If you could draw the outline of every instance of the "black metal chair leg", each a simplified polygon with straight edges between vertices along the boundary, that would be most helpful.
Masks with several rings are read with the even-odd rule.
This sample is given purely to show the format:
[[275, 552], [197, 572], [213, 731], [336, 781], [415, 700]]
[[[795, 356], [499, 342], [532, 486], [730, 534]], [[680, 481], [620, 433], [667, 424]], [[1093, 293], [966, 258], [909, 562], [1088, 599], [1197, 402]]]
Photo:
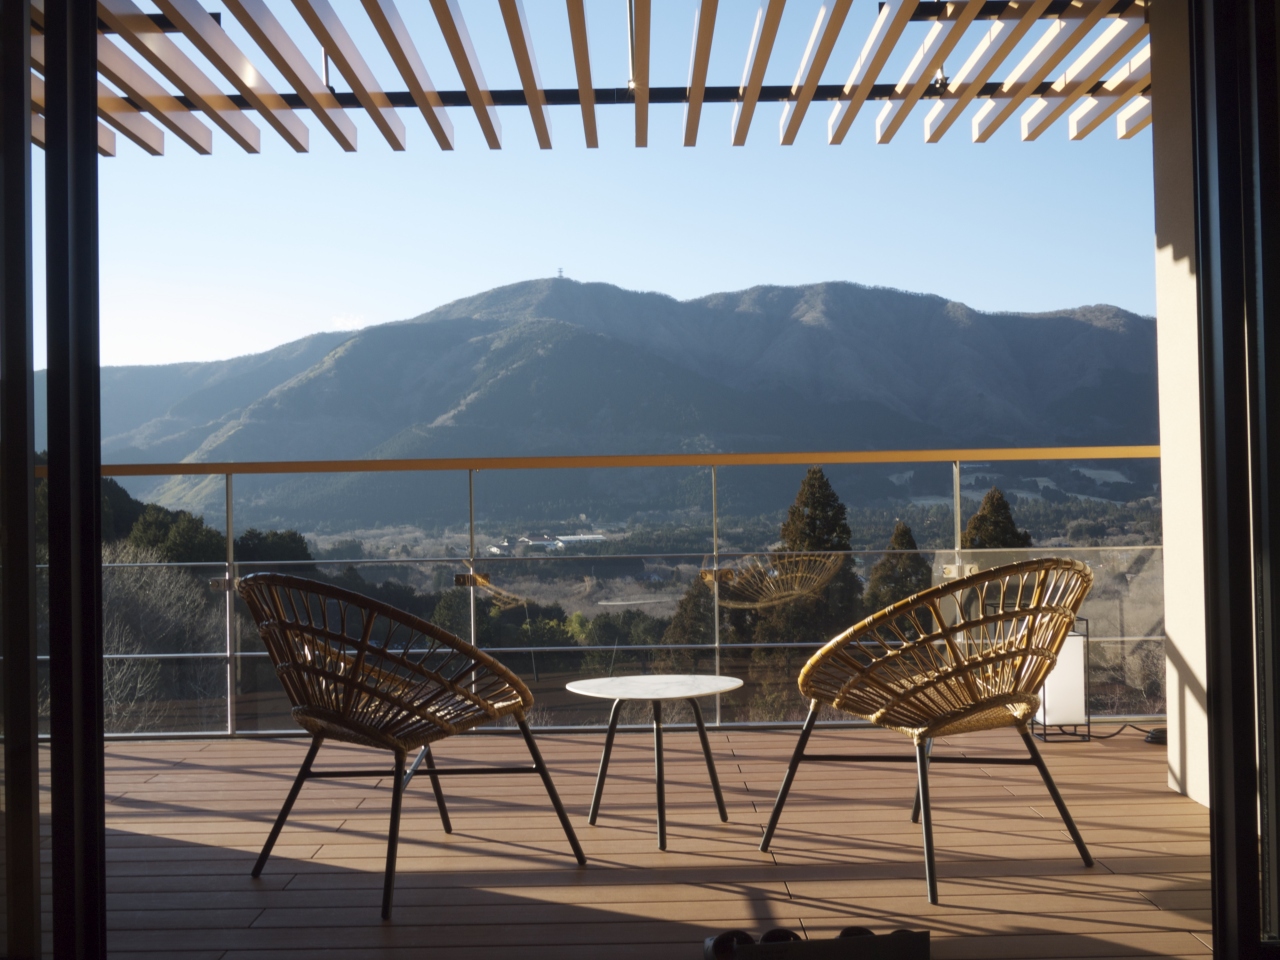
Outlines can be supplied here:
[[588, 820], [589, 826], [596, 823], [615, 734], [623, 700], [616, 700], [611, 711], [606, 737], [598, 771], [597, 778]]
[[254, 878], [259, 877], [264, 867], [304, 783], [308, 777], [313, 763], [324, 738], [320, 735], [316, 735], [303, 762], [251, 873]]
[[703, 751], [707, 766], [710, 780], [714, 793], [721, 822], [728, 822], [728, 816], [720, 785], [714, 764], [707, 734], [701, 710], [696, 699], [690, 698], [688, 702], [692, 708]]
[[540, 775], [575, 857], [580, 865], [586, 865], [586, 858], [556, 790], [546, 765], [524, 718], [517, 715], [517, 721], [536, 769]]
[[921, 807], [927, 892], [929, 904], [938, 904], [937, 882], [931, 810], [928, 783], [928, 748], [924, 741], [916, 743], [916, 754], [918, 774], [918, 791], [921, 803]]
[[782, 810], [792, 785], [819, 712], [819, 704], [815, 700], [811, 705], [811, 709], [803, 727], [778, 794], [759, 848], [763, 852], [767, 852], [781, 815]]
[[655, 760], [658, 848], [665, 851], [667, 843], [666, 830], [664, 776], [664, 769], [662, 743], [662, 708], [660, 700], [652, 700]]
[[[442, 823], [443, 830], [447, 834], [452, 834], [452, 828], [441, 786], [439, 777], [436, 773], [434, 761], [429, 745], [422, 747], [420, 757], [425, 763]], [[404, 780], [406, 788], [413, 774], [412, 769]]]
[[1046, 786], [1086, 867], [1094, 866], [1094, 861], [1060, 794], [1038, 749], [1032, 736], [1024, 726], [1019, 726], [1019, 732], [1028, 749], [1033, 762], [1039, 771]]
[[405, 785], [405, 755], [397, 751], [395, 755], [395, 769], [389, 831], [381, 915], [383, 920], [390, 920], [398, 844], [398, 838], [403, 794]]
[[[920, 817], [921, 805], [919, 789], [917, 784], [911, 817], [911, 823], [918, 823]], [[926, 741], [926, 756], [931, 755], [932, 744], [933, 740], [931, 738]]]

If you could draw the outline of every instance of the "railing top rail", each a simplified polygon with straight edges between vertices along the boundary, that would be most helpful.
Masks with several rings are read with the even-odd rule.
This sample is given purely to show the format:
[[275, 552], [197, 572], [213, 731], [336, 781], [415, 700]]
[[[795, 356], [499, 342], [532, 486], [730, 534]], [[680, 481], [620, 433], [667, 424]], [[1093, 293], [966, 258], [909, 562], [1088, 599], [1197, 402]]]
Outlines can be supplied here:
[[[1088, 446], [1007, 448], [969, 448], [918, 450], [830, 451], [751, 453], [641, 454], [617, 455], [330, 460], [103, 464], [103, 476], [147, 476], [350, 473], [434, 471], [734, 466], [955, 462], [1133, 459], [1160, 458], [1160, 445]], [[47, 476], [47, 467], [37, 465], [36, 476]]]

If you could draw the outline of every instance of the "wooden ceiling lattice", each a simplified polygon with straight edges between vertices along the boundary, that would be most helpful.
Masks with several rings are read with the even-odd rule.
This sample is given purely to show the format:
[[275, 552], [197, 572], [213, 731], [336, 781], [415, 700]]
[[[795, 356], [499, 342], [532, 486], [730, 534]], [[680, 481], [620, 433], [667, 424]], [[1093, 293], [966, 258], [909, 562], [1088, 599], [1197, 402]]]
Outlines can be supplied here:
[[[684, 104], [684, 146], [696, 146], [705, 103], [734, 103], [731, 143], [744, 145], [761, 103], [782, 103], [779, 143], [792, 145], [812, 108], [830, 103], [826, 137], [832, 145], [843, 143], [859, 113], [876, 104], [875, 142], [888, 144], [920, 107], [925, 142], [938, 143], [976, 100], [982, 102], [970, 119], [972, 141], [985, 142], [1016, 114], [1022, 140], [1035, 140], [1064, 117], [1070, 139], [1080, 141], [1112, 120], [1119, 138], [1130, 139], [1151, 123], [1150, 54], [1145, 0], [888, 0], [883, 3], [844, 84], [823, 82], [855, 0], [829, 0], [821, 5], [792, 85], [765, 85], [766, 70], [783, 53], [775, 46], [786, 0], [763, 0], [757, 9], [740, 83], [712, 84], [708, 75], [717, 18], [751, 16], [743, 6], [700, 0], [694, 25], [687, 87], [650, 85], [651, 0], [621, 0], [628, 4], [630, 81], [625, 88], [595, 88], [584, 0], [565, 0], [577, 87], [544, 87], [522, 0], [496, 0], [521, 84], [517, 89], [491, 89], [487, 81], [457, 0], [428, 0], [463, 89], [438, 91], [394, 0], [360, 0], [404, 88], [383, 89], [330, 0], [291, 0], [312, 38], [292, 37], [265, 0], [223, 0], [256, 49], [244, 50], [199, 0], [153, 0], [160, 13], [146, 13], [132, 0], [99, 0], [99, 153], [113, 157], [119, 134], [152, 155], [164, 154], [166, 132], [200, 155], [212, 153], [214, 126], [249, 154], [261, 152], [263, 123], [299, 154], [310, 150], [309, 113], [345, 152], [357, 150], [357, 129], [348, 112], [364, 110], [393, 151], [406, 150], [413, 111], [419, 113], [440, 150], [455, 149], [454, 109], [472, 112], [489, 149], [503, 146], [499, 107], [524, 107], [541, 149], [553, 147], [549, 106], [579, 106], [585, 145], [598, 148], [597, 107], [618, 106], [634, 110], [636, 147], [648, 146], [651, 105]], [[35, 3], [32, 42], [32, 139], [44, 146], [43, 5]], [[900, 77], [886, 76], [886, 68], [913, 21], [930, 27]], [[350, 89], [337, 93], [302, 52], [298, 43], [315, 40]], [[290, 88], [277, 91], [254, 64], [268, 62]], [[945, 77], [946, 61], [963, 57], [960, 69]], [[184, 37], [198, 58], [174, 42], [173, 35]]]

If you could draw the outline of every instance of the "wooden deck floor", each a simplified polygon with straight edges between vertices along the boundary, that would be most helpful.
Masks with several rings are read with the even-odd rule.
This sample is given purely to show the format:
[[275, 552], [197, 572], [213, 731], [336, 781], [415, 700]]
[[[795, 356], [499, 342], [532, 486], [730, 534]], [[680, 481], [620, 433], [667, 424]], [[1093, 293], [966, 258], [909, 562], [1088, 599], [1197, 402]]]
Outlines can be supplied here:
[[[695, 733], [679, 731], [666, 736], [669, 850], [655, 849], [652, 736], [620, 733], [598, 826], [585, 824], [602, 736], [595, 734], [541, 736], [540, 743], [591, 862], [577, 867], [536, 777], [464, 777], [445, 780], [455, 833], [443, 834], [425, 778], [415, 782], [406, 800], [394, 918], [384, 924], [378, 910], [390, 792], [387, 781], [326, 781], [306, 786], [263, 877], [252, 881], [250, 867], [307, 746], [298, 740], [128, 742], [108, 745], [109, 920], [112, 957], [225, 960], [408, 958], [459, 960], [701, 957], [703, 937], [731, 928], [790, 927], [810, 937], [829, 937], [853, 922], [883, 933], [901, 927], [931, 930], [935, 958], [1199, 957], [1210, 955], [1207, 812], [1165, 787], [1165, 752], [1129, 732], [1106, 742], [1048, 744], [1043, 751], [1098, 863], [1084, 869], [1032, 767], [935, 765], [932, 777], [942, 905], [925, 900], [919, 829], [907, 819], [914, 782], [909, 764], [803, 767], [770, 854], [756, 848], [796, 734], [788, 731], [711, 733], [731, 821], [718, 821]], [[442, 765], [526, 760], [519, 737], [484, 735], [447, 740], [435, 750]], [[880, 730], [815, 733], [811, 751], [910, 750], [908, 741]], [[936, 751], [1009, 756], [1023, 750], [1014, 733], [1002, 732], [937, 743]], [[326, 746], [320, 765], [379, 759], [368, 751]]]

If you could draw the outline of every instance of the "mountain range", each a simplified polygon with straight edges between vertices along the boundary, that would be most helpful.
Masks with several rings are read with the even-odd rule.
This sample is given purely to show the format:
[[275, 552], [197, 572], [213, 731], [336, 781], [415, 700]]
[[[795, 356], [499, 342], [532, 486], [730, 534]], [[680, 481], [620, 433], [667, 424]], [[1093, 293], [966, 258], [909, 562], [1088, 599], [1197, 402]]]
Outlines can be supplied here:
[[[344, 333], [321, 333], [263, 352], [221, 361], [102, 369], [103, 462], [209, 461], [1061, 445], [1157, 442], [1155, 319], [1103, 305], [1032, 314], [987, 313], [935, 296], [836, 282], [793, 287], [763, 286], [688, 300], [562, 278], [512, 284], [451, 303], [415, 318]], [[249, 518], [295, 522], [425, 521], [457, 512], [457, 477], [385, 476], [237, 480]], [[492, 505], [537, 501], [549, 515], [589, 504], [596, 514], [610, 503], [629, 510], [648, 500], [670, 508], [691, 497], [687, 475], [582, 470], [574, 475], [486, 477]], [[133, 487], [170, 506], [216, 513], [222, 494], [201, 478], [176, 478]], [[761, 500], [743, 485], [742, 505]]]

